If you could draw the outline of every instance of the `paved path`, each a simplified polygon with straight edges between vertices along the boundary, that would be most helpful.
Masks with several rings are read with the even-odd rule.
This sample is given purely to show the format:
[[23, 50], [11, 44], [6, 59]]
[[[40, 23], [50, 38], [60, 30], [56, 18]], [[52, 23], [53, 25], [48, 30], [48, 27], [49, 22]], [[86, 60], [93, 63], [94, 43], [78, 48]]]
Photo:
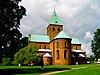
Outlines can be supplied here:
[[78, 68], [71, 68], [70, 70], [66, 70], [58, 71], [50, 72], [42, 74], [39, 75], [47, 75], [54, 74], [58, 73], [65, 72], [73, 70], [82, 69], [80, 68], [84, 68], [86, 67], [82, 67]]
[[[68, 71], [80, 69], [90, 67], [97, 66], [95, 65], [91, 66], [88, 66], [76, 68], [71, 68], [70, 70], [66, 70], [58, 71], [51, 72], [40, 74], [41, 75], [47, 75], [59, 73], [63, 72], [67, 72]], [[100, 65], [99, 63], [98, 65]]]

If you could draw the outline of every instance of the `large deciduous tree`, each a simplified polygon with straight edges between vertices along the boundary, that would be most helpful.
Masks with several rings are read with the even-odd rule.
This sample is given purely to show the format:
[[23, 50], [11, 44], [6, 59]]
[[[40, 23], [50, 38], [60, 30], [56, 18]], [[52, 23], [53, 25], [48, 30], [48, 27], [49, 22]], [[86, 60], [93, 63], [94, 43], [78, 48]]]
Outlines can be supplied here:
[[29, 45], [19, 50], [14, 56], [14, 62], [13, 63], [17, 65], [20, 64], [28, 64], [37, 63], [39, 59], [38, 56], [38, 48], [33, 44], [29, 44]]
[[15, 53], [16, 46], [18, 42], [22, 35], [19, 30], [20, 20], [22, 19], [26, 12], [25, 8], [23, 6], [19, 6], [19, 2], [21, 2], [21, 0], [0, 0], [0, 57], [10, 57], [12, 58]]
[[94, 31], [94, 36], [92, 41], [91, 44], [92, 51], [94, 54], [96, 59], [100, 58], [100, 29], [96, 29], [98, 30], [95, 32]]
[[24, 37], [20, 39], [17, 46], [16, 51], [16, 52], [28, 45], [28, 37]]

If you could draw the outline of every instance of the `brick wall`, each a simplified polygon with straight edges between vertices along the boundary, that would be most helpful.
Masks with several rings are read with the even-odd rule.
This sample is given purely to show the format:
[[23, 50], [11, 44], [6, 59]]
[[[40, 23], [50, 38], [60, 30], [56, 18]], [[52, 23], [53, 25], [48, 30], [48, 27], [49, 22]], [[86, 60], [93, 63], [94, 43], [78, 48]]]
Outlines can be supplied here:
[[[71, 42], [70, 44], [71, 40], [72, 39], [55, 39], [57, 40], [52, 41], [51, 45], [53, 50], [52, 53], [53, 58], [52, 59], [52, 64], [55, 65], [64, 65], [71, 64]], [[64, 57], [64, 50], [68, 51], [66, 53], [66, 60]], [[57, 56], [57, 50], [59, 50], [59, 59]], [[59, 43], [59, 47], [57, 47], [57, 41]], [[65, 43], [67, 43], [67, 47], [65, 47]]]
[[51, 41], [59, 32], [63, 30], [63, 26], [61, 25], [52, 25], [52, 24], [48, 26], [47, 29], [47, 34], [50, 38]]

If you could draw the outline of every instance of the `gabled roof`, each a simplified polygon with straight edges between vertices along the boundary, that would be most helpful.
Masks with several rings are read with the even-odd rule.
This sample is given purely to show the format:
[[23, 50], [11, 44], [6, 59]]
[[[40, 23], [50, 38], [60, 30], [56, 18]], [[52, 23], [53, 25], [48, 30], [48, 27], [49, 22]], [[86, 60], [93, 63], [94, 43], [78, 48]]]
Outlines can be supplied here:
[[72, 38], [71, 44], [81, 44], [80, 40], [77, 38]]
[[50, 42], [49, 36], [44, 35], [46, 36], [42, 35], [30, 35], [29, 40], [29, 41], [34, 42]]
[[62, 25], [63, 25], [61, 21], [56, 12], [54, 8], [54, 11], [51, 18], [49, 22], [49, 24]]
[[57, 34], [56, 37], [52, 38], [54, 39], [61, 38], [70, 38], [63, 30]]
[[50, 57], [52, 56], [48, 53], [46, 53], [46, 54], [42, 56], [44, 57]]
[[78, 58], [79, 57], [86, 57], [82, 54], [79, 54]]

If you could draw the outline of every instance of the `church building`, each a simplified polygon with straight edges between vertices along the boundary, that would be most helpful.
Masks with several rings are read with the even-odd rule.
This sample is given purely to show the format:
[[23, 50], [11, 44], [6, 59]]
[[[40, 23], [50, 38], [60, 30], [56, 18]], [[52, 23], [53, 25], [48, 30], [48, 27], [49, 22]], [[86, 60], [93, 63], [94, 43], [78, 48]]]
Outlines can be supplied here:
[[43, 56], [44, 65], [64, 65], [77, 64], [75, 63], [81, 64], [85, 63], [86, 59], [86, 54], [81, 48], [81, 43], [79, 39], [77, 38], [73, 38], [69, 36], [65, 33], [63, 29], [63, 25], [55, 10], [54, 10], [48, 25], [47, 30], [47, 35], [40, 35], [30, 34], [29, 37], [29, 43], [34, 43], [39, 49], [38, 51], [40, 56]]

